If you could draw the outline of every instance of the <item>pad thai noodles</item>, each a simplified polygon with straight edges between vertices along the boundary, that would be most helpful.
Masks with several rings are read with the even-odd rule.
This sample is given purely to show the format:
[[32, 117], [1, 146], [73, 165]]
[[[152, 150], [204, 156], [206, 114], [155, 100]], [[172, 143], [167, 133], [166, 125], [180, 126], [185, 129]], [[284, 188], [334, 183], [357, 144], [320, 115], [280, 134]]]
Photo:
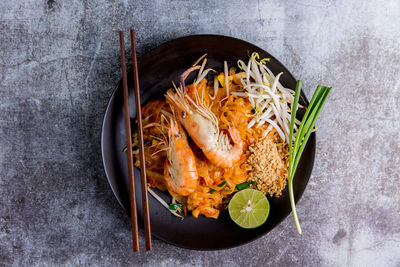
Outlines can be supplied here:
[[[290, 107], [293, 101], [293, 90], [283, 87], [279, 81], [281, 74], [274, 75], [267, 67], [268, 59], [260, 59], [257, 53], [253, 53], [247, 63], [239, 59], [236, 67], [229, 67], [225, 61], [223, 72], [219, 73], [212, 69], [206, 68], [207, 60], [205, 55], [180, 76], [180, 85], [175, 85], [165, 93], [165, 98], [150, 101], [142, 108], [144, 148], [149, 187], [170, 192], [171, 202], [167, 203], [149, 188], [149, 192], [176, 216], [187, 215], [188, 211], [195, 217], [202, 215], [211, 218], [217, 218], [234, 192], [249, 187], [253, 187], [272, 197], [279, 197], [286, 185], [288, 176], [289, 134], [291, 115]], [[133, 134], [135, 159], [135, 165], [139, 167], [137, 144], [137, 135]], [[193, 80], [188, 82], [188, 77], [192, 73], [198, 76]], [[299, 121], [293, 126], [297, 129]]]

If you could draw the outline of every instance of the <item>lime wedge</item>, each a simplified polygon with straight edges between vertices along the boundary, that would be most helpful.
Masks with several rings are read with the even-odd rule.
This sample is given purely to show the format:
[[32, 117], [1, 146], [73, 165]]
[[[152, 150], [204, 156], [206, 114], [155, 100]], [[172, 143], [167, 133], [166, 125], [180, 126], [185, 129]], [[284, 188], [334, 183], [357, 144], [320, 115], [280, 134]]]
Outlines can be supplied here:
[[258, 227], [262, 225], [266, 220], [269, 214], [270, 207], [268, 200], [264, 194], [260, 191], [253, 189], [246, 189], [240, 191], [236, 193], [230, 201], [228, 207], [229, 213], [231, 218], [235, 223], [244, 228], [249, 229]]

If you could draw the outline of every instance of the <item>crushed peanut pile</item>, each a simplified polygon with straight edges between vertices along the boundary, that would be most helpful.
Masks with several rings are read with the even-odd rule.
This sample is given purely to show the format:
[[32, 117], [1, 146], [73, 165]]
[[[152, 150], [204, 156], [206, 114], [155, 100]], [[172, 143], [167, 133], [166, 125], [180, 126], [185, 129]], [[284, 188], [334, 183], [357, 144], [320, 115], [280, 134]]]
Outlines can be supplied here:
[[269, 193], [270, 196], [280, 197], [284, 188], [285, 188], [288, 175], [288, 147], [280, 138], [277, 134], [272, 134], [250, 146], [249, 149], [252, 152], [247, 161], [250, 171], [248, 181], [255, 181], [257, 189], [265, 193]]

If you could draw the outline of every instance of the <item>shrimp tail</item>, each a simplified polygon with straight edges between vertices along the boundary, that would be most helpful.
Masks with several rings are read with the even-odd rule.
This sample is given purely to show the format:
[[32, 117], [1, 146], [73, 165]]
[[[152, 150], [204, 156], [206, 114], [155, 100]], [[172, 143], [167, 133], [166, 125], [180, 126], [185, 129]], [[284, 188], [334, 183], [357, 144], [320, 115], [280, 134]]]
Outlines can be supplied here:
[[243, 142], [241, 139], [239, 131], [236, 128], [230, 127], [228, 131], [230, 137], [234, 145], [232, 147], [229, 143], [229, 140], [226, 134], [221, 134], [218, 142], [216, 146], [209, 150], [205, 149], [203, 151], [205, 155], [210, 161], [212, 163], [217, 166], [224, 168], [232, 167], [235, 163], [239, 161], [243, 152]]
[[230, 136], [232, 140], [235, 145], [243, 143], [242, 142], [240, 135], [240, 132], [235, 128], [231, 127], [230, 126], [228, 131]]

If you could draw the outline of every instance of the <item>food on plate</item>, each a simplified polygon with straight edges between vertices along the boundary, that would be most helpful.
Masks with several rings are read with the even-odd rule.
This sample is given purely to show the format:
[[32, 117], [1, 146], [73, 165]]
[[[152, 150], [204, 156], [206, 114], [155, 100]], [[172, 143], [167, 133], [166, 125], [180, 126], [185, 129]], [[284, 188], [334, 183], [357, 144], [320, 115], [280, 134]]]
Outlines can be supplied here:
[[[202, 215], [211, 218], [218, 218], [220, 211], [227, 207], [230, 200], [229, 211], [233, 220], [245, 228], [252, 228], [265, 221], [263, 215], [268, 216], [265, 194], [276, 198], [280, 197], [289, 177], [292, 181], [298, 162], [297, 157], [301, 155], [303, 145], [307, 140], [299, 141], [295, 136], [303, 123], [296, 119], [292, 109], [297, 110], [299, 97], [298, 92], [283, 86], [279, 81], [282, 73], [275, 75], [267, 68], [268, 59], [261, 59], [257, 53], [253, 53], [247, 63], [241, 60], [229, 68], [227, 62], [223, 62], [223, 71], [219, 73], [210, 68], [206, 68], [207, 59], [204, 55], [180, 76], [180, 84], [166, 91], [164, 99], [152, 100], [142, 107], [144, 148], [146, 167], [150, 193], [175, 215], [181, 217], [189, 212], [195, 217]], [[152, 188], [168, 191], [172, 197], [170, 203], [165, 202]], [[139, 167], [137, 144], [137, 135], [133, 134], [135, 165]], [[252, 219], [252, 223], [242, 221], [245, 215], [239, 215], [242, 210]], [[305, 136], [312, 130], [310, 121], [304, 126]], [[242, 204], [241, 199], [249, 205], [247, 209], [237, 208]], [[254, 204], [252, 197], [264, 204]], [[315, 117], [317, 112], [310, 112]]]
[[[202, 57], [202, 64], [195, 64], [182, 74], [179, 86], [175, 86], [167, 91], [164, 99], [151, 100], [142, 109], [146, 165], [149, 186], [163, 190], [168, 190], [173, 198], [172, 203], [176, 202], [182, 205], [181, 210], [186, 214], [189, 210], [195, 218], [201, 215], [213, 218], [218, 218], [220, 211], [225, 208], [233, 193], [248, 187], [256, 187], [256, 179], [251, 177], [252, 167], [248, 160], [255, 153], [248, 149], [268, 140], [279, 147], [279, 153], [273, 156], [278, 157], [284, 169], [288, 169], [288, 147], [285, 142], [289, 133], [290, 117], [289, 107], [293, 99], [292, 90], [283, 87], [278, 80], [281, 74], [275, 77], [265, 65], [268, 60], [257, 60], [259, 54], [253, 53], [248, 63], [238, 61], [238, 68], [232, 67], [228, 69], [228, 65], [224, 61], [224, 71], [220, 73], [206, 67], [206, 59]], [[277, 177], [263, 183], [264, 192], [273, 191], [276, 197], [280, 196], [286, 182], [287, 176], [284, 172]], [[190, 74], [197, 74], [197, 78], [189, 84], [187, 80]], [[278, 188], [274, 182], [278, 178], [282, 185]], [[215, 74], [213, 79], [206, 79], [209, 74]], [[134, 143], [137, 143], [137, 136], [134, 136]], [[171, 210], [176, 212], [175, 205]], [[169, 208], [169, 203], [164, 203]]]

